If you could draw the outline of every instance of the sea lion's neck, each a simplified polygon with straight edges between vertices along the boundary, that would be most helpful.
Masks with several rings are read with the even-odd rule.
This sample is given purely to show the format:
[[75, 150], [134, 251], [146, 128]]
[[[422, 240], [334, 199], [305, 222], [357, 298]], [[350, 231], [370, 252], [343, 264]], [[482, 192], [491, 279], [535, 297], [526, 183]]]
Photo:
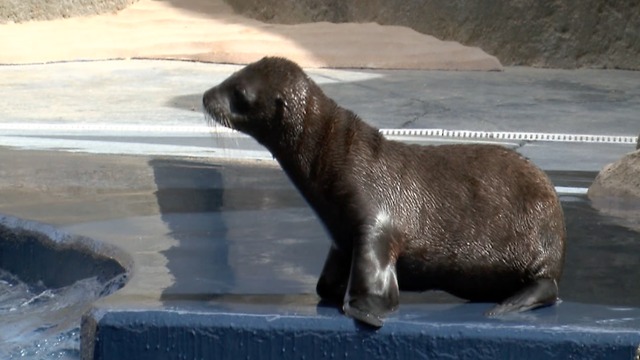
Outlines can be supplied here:
[[314, 98], [308, 102], [302, 125], [296, 133], [295, 139], [278, 150], [272, 152], [284, 170], [296, 186], [306, 197], [308, 193], [319, 193], [314, 189], [331, 187], [334, 183], [345, 176], [345, 171], [351, 171], [351, 161], [355, 152], [369, 152], [378, 147], [384, 139], [377, 129], [365, 123], [352, 112], [340, 107], [328, 97], [322, 96]]
[[[278, 161], [283, 169], [292, 179], [296, 183], [301, 182], [308, 183], [311, 177], [311, 171], [314, 164], [330, 140], [337, 121], [333, 116], [327, 116], [326, 113], [316, 113], [312, 107], [308, 109], [304, 117], [300, 122], [301, 126], [288, 134], [275, 149], [271, 151], [274, 156]], [[338, 107], [333, 103], [332, 112]]]

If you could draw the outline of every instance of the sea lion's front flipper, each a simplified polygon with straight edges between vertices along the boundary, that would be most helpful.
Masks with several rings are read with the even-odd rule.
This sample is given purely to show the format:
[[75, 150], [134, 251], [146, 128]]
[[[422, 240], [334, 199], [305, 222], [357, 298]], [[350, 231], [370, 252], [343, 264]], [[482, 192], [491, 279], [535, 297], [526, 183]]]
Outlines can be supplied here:
[[553, 304], [557, 301], [558, 291], [557, 281], [553, 279], [538, 279], [515, 294], [485, 313], [488, 316], [495, 316], [513, 312], [520, 312], [540, 307], [548, 306]]
[[330, 249], [321, 274], [316, 286], [316, 291], [322, 300], [335, 304], [341, 304], [344, 300], [348, 283], [351, 265], [351, 254], [346, 254], [333, 245]]
[[396, 246], [399, 242], [399, 235], [393, 229], [388, 217], [379, 215], [376, 219], [374, 224], [367, 228], [362, 238], [354, 240], [350, 277], [343, 307], [345, 314], [374, 327], [381, 327], [385, 315], [397, 309], [399, 301], [399, 289], [395, 269], [397, 251]]

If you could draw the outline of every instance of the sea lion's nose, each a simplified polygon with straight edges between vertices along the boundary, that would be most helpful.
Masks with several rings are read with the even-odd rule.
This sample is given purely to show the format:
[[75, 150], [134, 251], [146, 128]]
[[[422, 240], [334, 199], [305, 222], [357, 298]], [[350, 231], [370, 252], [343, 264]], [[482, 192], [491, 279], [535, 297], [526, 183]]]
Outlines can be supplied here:
[[203, 93], [202, 104], [205, 109], [206, 109], [208, 104], [210, 103], [216, 92], [216, 88], [215, 87], [205, 91], [204, 95]]
[[228, 101], [227, 97], [223, 96], [218, 86], [217, 86], [208, 90], [203, 94], [202, 103], [205, 110], [211, 115], [213, 115], [211, 110], [215, 108], [220, 109], [228, 109]]

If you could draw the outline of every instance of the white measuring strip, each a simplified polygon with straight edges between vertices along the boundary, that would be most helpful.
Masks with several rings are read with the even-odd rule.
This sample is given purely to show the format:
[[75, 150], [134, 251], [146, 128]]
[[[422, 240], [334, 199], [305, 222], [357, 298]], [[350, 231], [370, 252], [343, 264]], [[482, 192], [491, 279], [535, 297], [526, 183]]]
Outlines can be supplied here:
[[573, 187], [555, 186], [555, 189], [558, 194], [569, 195], [586, 195], [588, 191], [588, 188], [578, 187]]
[[[635, 136], [573, 134], [540, 133], [530, 132], [483, 131], [463, 130], [430, 129], [379, 129], [382, 134], [389, 137], [425, 137], [494, 140], [557, 142], [587, 143], [624, 144], [636, 144], [639, 138]], [[192, 134], [221, 133], [232, 133], [236, 131], [221, 126], [211, 127], [204, 125], [157, 125], [135, 124], [113, 124], [69, 123], [65, 124], [47, 123], [0, 123], [0, 131], [51, 132], [88, 132], [96, 133], [103, 132], [126, 133]]]
[[573, 134], [538, 133], [528, 132], [501, 132], [458, 130], [434, 129], [381, 129], [380, 132], [386, 136], [405, 136], [428, 137], [458, 138], [473, 139], [502, 140], [531, 141], [554, 142], [602, 143], [615, 144], [636, 144], [639, 138], [632, 136]]

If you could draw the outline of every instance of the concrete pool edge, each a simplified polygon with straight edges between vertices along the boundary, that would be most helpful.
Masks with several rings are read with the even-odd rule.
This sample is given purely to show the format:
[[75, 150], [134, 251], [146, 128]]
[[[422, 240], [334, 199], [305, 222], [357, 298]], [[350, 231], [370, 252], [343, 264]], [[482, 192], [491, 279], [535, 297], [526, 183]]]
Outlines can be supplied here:
[[[127, 275], [133, 269], [133, 260], [129, 254], [114, 246], [88, 237], [71, 234], [58, 229], [51, 225], [7, 215], [0, 213], [0, 235], [2, 239], [0, 246], [0, 263], [3, 269], [13, 273], [24, 281], [29, 282], [36, 279], [48, 287], [56, 287], [67, 286], [78, 280], [94, 276], [109, 289], [105, 289], [105, 296], [125, 285], [127, 280]], [[45, 267], [56, 268], [48, 271]], [[37, 275], [27, 273], [36, 271]]]
[[378, 332], [361, 328], [339, 316], [310, 316], [306, 315], [282, 316], [225, 312], [209, 313], [194, 311], [108, 311], [97, 309], [83, 318], [82, 343], [83, 359], [101, 360], [114, 359], [156, 359], [168, 356], [187, 359], [214, 358], [250, 359], [254, 358], [357, 359], [456, 358], [491, 359], [502, 358], [535, 359], [555, 359], [578, 358], [584, 359], [615, 358], [639, 359], [640, 332], [626, 329], [613, 330], [575, 325], [525, 325], [518, 323], [497, 324], [488, 320], [453, 322], [435, 322], [391, 320]]

